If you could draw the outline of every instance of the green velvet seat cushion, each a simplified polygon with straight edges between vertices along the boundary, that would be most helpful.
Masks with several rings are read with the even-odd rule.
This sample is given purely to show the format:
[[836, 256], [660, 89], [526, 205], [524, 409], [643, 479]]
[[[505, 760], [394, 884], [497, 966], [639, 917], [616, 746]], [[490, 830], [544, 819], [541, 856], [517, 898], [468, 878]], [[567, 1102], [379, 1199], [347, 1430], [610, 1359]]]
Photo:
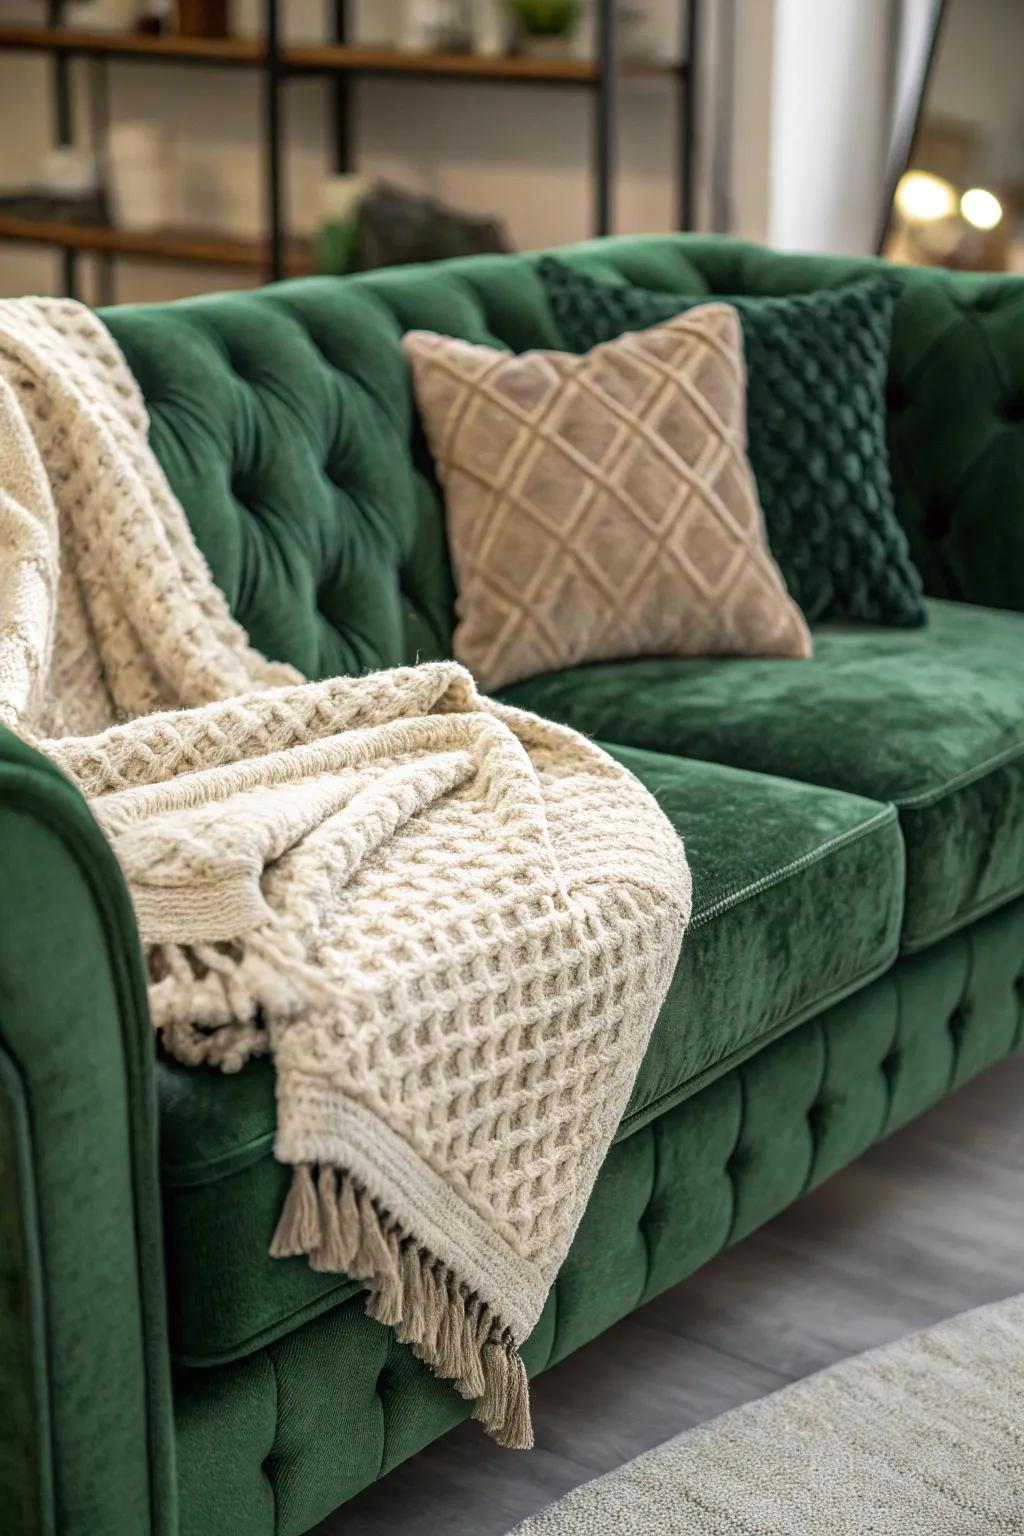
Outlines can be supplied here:
[[[1024, 1015], [1024, 901], [1019, 901], [919, 956], [904, 958], [880, 980], [791, 1032], [612, 1148], [539, 1324], [522, 1352], [531, 1374], [546, 1369], [746, 1234], [892, 1131], [1019, 1044]], [[467, 1415], [469, 1406], [363, 1312], [361, 1297], [353, 1297], [244, 1360], [220, 1367], [178, 1371], [175, 1402], [182, 1536], [296, 1536]]]
[[[921, 583], [896, 514], [886, 437], [886, 389], [896, 285], [881, 276], [834, 289], [780, 298], [728, 297], [741, 316], [748, 378], [748, 444], [771, 547], [791, 593], [809, 619], [848, 618], [910, 627], [924, 622]], [[706, 301], [706, 295], [664, 294], [626, 283], [605, 283], [553, 256], [538, 263], [554, 317], [569, 350], [582, 353], [627, 331], [647, 328]]]
[[907, 888], [903, 948], [922, 948], [1024, 890], [1024, 618], [1019, 614], [936, 600], [929, 603], [930, 624], [914, 632], [827, 624], [816, 629], [814, 660], [800, 663], [651, 660], [599, 665], [541, 676], [507, 690], [509, 700], [602, 738], [824, 785], [897, 805], [906, 848]]
[[[894, 810], [865, 799], [704, 763], [620, 748], [615, 753], [647, 784], [684, 837], [694, 874], [696, 911], [678, 968], [618, 1135], [627, 1138], [684, 1096], [890, 966], [896, 951], [903, 903], [903, 849]], [[288, 1171], [271, 1157], [275, 1118], [272, 1067], [262, 1060], [233, 1077], [162, 1061], [158, 1067], [172, 1341], [179, 1360], [210, 1362], [245, 1354], [357, 1290], [344, 1276], [315, 1274], [302, 1259], [269, 1260], [267, 1249], [288, 1184]]]

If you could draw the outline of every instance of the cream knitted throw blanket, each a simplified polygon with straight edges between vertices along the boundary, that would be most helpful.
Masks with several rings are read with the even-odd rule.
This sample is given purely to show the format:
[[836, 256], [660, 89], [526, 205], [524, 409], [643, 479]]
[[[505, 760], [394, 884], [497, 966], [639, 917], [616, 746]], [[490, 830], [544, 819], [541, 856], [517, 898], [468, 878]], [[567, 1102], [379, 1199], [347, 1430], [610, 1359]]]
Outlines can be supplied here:
[[167, 1048], [183, 1061], [234, 1070], [260, 1051], [274, 1055], [278, 1105], [277, 1156], [295, 1171], [271, 1250], [365, 1280], [368, 1310], [473, 1402], [475, 1414], [504, 1445], [531, 1443], [527, 1386], [517, 1347], [535, 1325], [624, 1107], [675, 964], [690, 908], [690, 879], [680, 843], [648, 792], [609, 757], [577, 734], [481, 698], [464, 669], [445, 662], [311, 684], [253, 652], [214, 584], [149, 445], [143, 400], [112, 338], [90, 312], [64, 301], [0, 302], [0, 720], [35, 743], [79, 785], [115, 851], [131, 889], [149, 969], [151, 1014]]

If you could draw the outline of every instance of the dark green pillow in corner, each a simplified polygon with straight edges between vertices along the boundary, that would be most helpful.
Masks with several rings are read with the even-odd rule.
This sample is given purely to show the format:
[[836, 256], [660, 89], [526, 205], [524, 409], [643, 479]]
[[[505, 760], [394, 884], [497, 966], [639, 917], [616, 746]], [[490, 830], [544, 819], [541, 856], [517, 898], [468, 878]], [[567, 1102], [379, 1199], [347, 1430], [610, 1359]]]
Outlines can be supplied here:
[[[886, 439], [885, 391], [895, 293], [889, 279], [869, 277], [838, 288], [784, 297], [728, 298], [741, 315], [748, 376], [748, 452], [757, 482], [772, 551], [793, 597], [809, 619], [844, 618], [896, 626], [913, 626], [925, 623], [922, 586], [895, 510]], [[714, 301], [714, 296], [671, 295], [599, 280], [555, 258], [542, 257], [537, 268], [566, 349], [581, 353], [626, 331], [647, 328], [692, 307]]]

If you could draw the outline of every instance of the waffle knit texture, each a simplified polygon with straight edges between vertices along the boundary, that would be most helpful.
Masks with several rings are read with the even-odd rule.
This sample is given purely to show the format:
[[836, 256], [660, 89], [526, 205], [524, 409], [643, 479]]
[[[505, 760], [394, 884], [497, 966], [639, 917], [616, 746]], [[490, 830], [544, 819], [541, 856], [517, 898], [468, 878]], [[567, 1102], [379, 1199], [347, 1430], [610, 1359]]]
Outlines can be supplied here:
[[368, 1310], [465, 1395], [491, 1434], [510, 1447], [531, 1443], [527, 1383], [517, 1347], [535, 1325], [625, 1105], [675, 965], [690, 909], [690, 878], [681, 844], [648, 792], [608, 756], [576, 733], [483, 698], [459, 664], [438, 663], [313, 684], [257, 655], [217, 590], [148, 443], [146, 408], [112, 338], [89, 311], [63, 300], [0, 302], [0, 720], [41, 748], [79, 785], [116, 852], [132, 893], [149, 969], [151, 1015], [167, 1049], [184, 1062], [237, 1070], [254, 1054], [273, 1053], [278, 1089], [277, 1156], [295, 1171], [270, 1251], [365, 1280]]

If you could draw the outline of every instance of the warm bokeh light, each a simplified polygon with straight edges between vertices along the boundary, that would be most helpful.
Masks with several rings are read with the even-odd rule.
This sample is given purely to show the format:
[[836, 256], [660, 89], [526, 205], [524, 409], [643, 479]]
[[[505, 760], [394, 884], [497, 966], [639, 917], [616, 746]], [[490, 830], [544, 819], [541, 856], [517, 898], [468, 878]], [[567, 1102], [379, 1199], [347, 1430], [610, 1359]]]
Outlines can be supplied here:
[[927, 172], [919, 171], [909, 171], [902, 176], [896, 190], [895, 201], [899, 212], [907, 219], [922, 222], [929, 222], [949, 217], [955, 213], [957, 208], [957, 198], [955, 188], [944, 179]]
[[994, 229], [1003, 218], [1003, 208], [998, 198], [987, 189], [976, 187], [965, 191], [960, 202], [960, 211], [965, 220], [979, 230], [986, 231]]

